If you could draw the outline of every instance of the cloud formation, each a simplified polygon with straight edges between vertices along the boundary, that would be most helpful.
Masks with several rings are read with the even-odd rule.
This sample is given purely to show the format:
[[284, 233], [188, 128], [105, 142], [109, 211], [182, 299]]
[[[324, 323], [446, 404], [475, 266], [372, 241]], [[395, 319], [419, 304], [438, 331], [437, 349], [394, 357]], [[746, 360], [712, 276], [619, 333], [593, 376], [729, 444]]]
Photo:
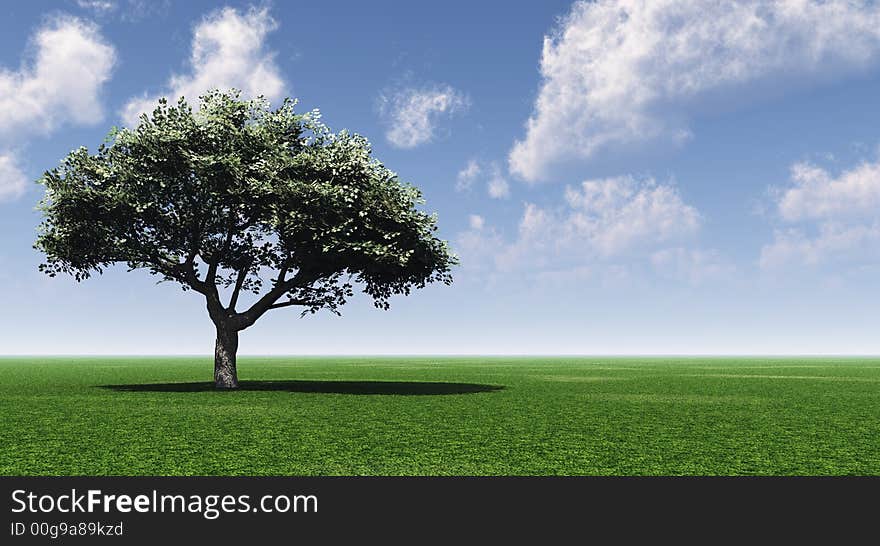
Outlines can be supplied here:
[[107, 0], [76, 0], [77, 6], [82, 9], [94, 12], [97, 15], [101, 15], [117, 10], [117, 5], [115, 1]]
[[473, 184], [482, 172], [482, 168], [477, 160], [471, 159], [464, 168], [459, 171], [457, 175], [455, 187], [456, 191], [467, 191], [472, 188]]
[[792, 166], [790, 185], [775, 191], [775, 204], [780, 218], [787, 226], [775, 229], [773, 242], [762, 247], [760, 261], [761, 268], [770, 269], [793, 265], [815, 266], [830, 262], [876, 262], [880, 257], [880, 161], [862, 163], [837, 175], [811, 163], [798, 163]]
[[863, 216], [867, 214], [876, 214], [880, 207], [880, 163], [863, 162], [858, 166], [835, 177], [826, 170], [811, 163], [798, 163], [791, 167], [792, 185], [780, 194], [778, 206], [780, 215], [787, 221], [826, 219], [832, 219], [843, 216]]
[[0, 202], [15, 199], [24, 194], [28, 181], [27, 177], [18, 166], [11, 154], [0, 153]]
[[476, 230], [480, 230], [485, 226], [485, 221], [483, 217], [479, 215], [471, 214], [469, 217], [469, 225], [471, 229]]
[[643, 142], [660, 138], [682, 141], [691, 135], [687, 120], [708, 102], [735, 95], [740, 101], [745, 94], [758, 98], [763, 88], [778, 87], [786, 80], [803, 82], [866, 67], [880, 58], [880, 3], [863, 0], [746, 0], [731, 2], [696, 0], [601, 0], [577, 2], [555, 31], [544, 40], [540, 69], [543, 80], [523, 139], [516, 141], [508, 156], [510, 172], [532, 183], [545, 178], [552, 164], [565, 160], [590, 158], [601, 148]]
[[472, 259], [476, 264], [490, 260], [495, 269], [503, 271], [522, 269], [555, 270], [569, 270], [631, 254], [648, 256], [651, 250], [684, 240], [698, 232], [702, 220], [697, 210], [684, 202], [673, 185], [659, 184], [652, 178], [639, 179], [629, 176], [585, 181], [579, 185], [566, 188], [561, 206], [549, 207], [525, 202], [514, 241], [506, 241], [497, 230], [482, 220], [460, 235], [457, 243], [465, 261]]
[[77, 6], [81, 9], [90, 12], [94, 17], [102, 19], [112, 16], [124, 22], [137, 22], [147, 17], [167, 11], [170, 6], [170, 0], [76, 0]]
[[510, 184], [505, 176], [501, 166], [496, 162], [482, 163], [474, 159], [470, 159], [464, 168], [460, 170], [457, 176], [455, 187], [456, 191], [471, 191], [476, 181], [482, 177], [487, 175], [486, 184], [486, 191], [489, 196], [494, 199], [507, 199], [510, 195]]
[[379, 98], [379, 110], [387, 125], [386, 140], [395, 147], [403, 149], [410, 149], [429, 142], [434, 138], [436, 125], [441, 117], [451, 115], [467, 108], [468, 100], [464, 94], [448, 85], [419, 88], [408, 87], [384, 94]]
[[109, 79], [117, 57], [114, 48], [105, 41], [97, 26], [78, 18], [66, 16], [53, 18], [37, 30], [31, 40], [32, 57], [25, 61], [18, 70], [12, 71], [0, 68], [0, 142], [20, 138], [24, 135], [47, 134], [66, 124], [91, 125], [101, 122], [104, 114], [101, 101], [101, 90]]
[[764, 269], [774, 269], [792, 266], [816, 266], [833, 261], [839, 265], [849, 262], [877, 261], [880, 256], [880, 223], [849, 226], [832, 222], [818, 224], [817, 233], [810, 235], [803, 230], [794, 228], [774, 231], [774, 241], [761, 249], [760, 266]]
[[196, 103], [197, 97], [212, 89], [238, 88], [246, 98], [261, 95], [272, 101], [282, 98], [285, 90], [285, 82], [275, 62], [275, 54], [266, 47], [267, 36], [279, 26], [266, 9], [252, 8], [246, 12], [227, 7], [209, 14], [194, 28], [188, 73], [173, 75], [162, 92], [131, 99], [125, 106], [121, 114], [123, 121], [129, 126], [137, 126], [138, 118], [142, 113], [153, 111], [160, 97], [167, 97], [171, 103], [183, 96], [192, 104]]
[[703, 284], [711, 281], [728, 280], [735, 277], [736, 268], [729, 262], [716, 250], [706, 250], [697, 248], [675, 247], [658, 250], [650, 255], [650, 260], [654, 270], [661, 276], [695, 285]]
[[491, 170], [491, 175], [487, 183], [487, 191], [489, 196], [494, 199], [507, 199], [510, 195], [510, 185], [508, 181], [505, 177], [499, 165], [493, 162]]

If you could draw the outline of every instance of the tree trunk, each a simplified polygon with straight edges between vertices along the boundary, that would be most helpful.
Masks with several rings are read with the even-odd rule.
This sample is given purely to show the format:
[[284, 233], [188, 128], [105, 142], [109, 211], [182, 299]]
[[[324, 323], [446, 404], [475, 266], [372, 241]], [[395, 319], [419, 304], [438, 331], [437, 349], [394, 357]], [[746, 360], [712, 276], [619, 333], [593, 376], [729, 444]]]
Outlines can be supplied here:
[[238, 331], [220, 326], [218, 326], [215, 350], [215, 359], [214, 380], [216, 389], [234, 389], [238, 388], [238, 382], [236, 364], [236, 355], [238, 347]]

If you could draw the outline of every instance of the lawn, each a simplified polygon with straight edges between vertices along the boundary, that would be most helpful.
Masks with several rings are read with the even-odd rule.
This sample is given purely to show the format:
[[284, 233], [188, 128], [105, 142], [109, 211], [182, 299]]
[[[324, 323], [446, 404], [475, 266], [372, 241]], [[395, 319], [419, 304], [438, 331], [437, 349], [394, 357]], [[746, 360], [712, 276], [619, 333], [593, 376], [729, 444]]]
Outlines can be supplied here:
[[0, 475], [27, 475], [675, 475], [880, 474], [880, 359], [654, 358], [438, 358], [424, 357], [240, 358], [239, 371], [245, 390], [219, 393], [206, 387], [213, 368], [208, 358], [184, 357], [0, 358]]

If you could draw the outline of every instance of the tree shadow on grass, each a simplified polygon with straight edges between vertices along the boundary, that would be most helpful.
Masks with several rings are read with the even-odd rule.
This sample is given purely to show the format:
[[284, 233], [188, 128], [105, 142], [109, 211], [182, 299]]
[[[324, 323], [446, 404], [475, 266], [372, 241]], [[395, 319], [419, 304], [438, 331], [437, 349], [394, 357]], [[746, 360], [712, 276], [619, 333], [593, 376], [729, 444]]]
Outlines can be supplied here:
[[[346, 394], [359, 395], [452, 395], [469, 394], [502, 390], [503, 386], [467, 383], [426, 382], [372, 381], [326, 381], [284, 380], [270, 381], [252, 380], [250, 381], [240, 381], [238, 391], [278, 391], [296, 393]], [[201, 392], [218, 391], [212, 382], [189, 382], [187, 383], [168, 383], [113, 385], [104, 385], [100, 387], [120, 392]]]

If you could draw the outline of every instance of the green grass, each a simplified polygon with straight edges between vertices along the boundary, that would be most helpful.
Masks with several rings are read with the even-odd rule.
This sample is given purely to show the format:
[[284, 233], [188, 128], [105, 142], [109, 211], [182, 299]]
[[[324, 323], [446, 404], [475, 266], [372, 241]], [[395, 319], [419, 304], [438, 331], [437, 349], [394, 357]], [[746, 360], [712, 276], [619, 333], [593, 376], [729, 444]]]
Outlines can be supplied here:
[[880, 474], [880, 359], [544, 358], [240, 358], [239, 371], [249, 390], [213, 393], [197, 383], [210, 379], [212, 362], [204, 358], [58, 358], [0, 358], [0, 475], [549, 475], [612, 474], [707, 475]]

